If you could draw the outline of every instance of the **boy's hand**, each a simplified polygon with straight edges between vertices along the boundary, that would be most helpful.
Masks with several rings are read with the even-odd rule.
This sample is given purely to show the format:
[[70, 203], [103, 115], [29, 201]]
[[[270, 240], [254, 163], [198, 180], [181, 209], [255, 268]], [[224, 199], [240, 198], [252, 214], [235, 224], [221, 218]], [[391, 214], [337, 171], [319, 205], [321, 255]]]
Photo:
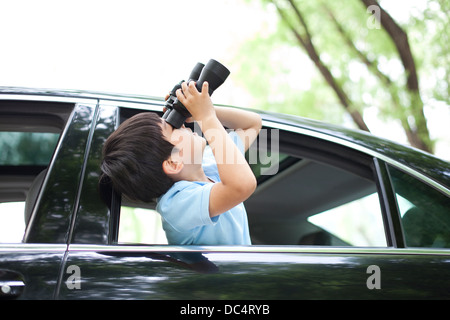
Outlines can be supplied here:
[[192, 81], [188, 83], [184, 82], [182, 84], [182, 89], [178, 89], [176, 92], [177, 97], [181, 103], [185, 106], [192, 116], [195, 121], [201, 121], [209, 118], [213, 116], [215, 117], [215, 110], [208, 91], [209, 87], [206, 81], [203, 83], [201, 92], [198, 91], [195, 85], [195, 82]]
[[[185, 121], [186, 123], [190, 123], [194, 121], [192, 117], [188, 117]], [[169, 96], [170, 98], [170, 93], [166, 94], [166, 95], [164, 99], [165, 101], [168, 100]], [[164, 114], [167, 110], [167, 108], [165, 107], [163, 107], [163, 112]]]

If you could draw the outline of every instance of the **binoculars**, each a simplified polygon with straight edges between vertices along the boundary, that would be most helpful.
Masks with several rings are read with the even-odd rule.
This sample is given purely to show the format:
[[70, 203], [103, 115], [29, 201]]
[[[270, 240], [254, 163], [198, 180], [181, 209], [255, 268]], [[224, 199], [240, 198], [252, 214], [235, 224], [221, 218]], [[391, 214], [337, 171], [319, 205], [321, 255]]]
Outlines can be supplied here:
[[[216, 60], [210, 59], [207, 64], [197, 63], [191, 72], [188, 81], [196, 81], [196, 87], [199, 92], [201, 91], [203, 83], [207, 81], [209, 85], [209, 95], [211, 95], [226, 79], [230, 73], [228, 69]], [[181, 102], [176, 98], [176, 91], [181, 88], [182, 80], [176, 85], [174, 86], [170, 93], [170, 95], [165, 104], [166, 111], [162, 118], [173, 127], [177, 129], [181, 127], [187, 118], [191, 116], [189, 112]]]

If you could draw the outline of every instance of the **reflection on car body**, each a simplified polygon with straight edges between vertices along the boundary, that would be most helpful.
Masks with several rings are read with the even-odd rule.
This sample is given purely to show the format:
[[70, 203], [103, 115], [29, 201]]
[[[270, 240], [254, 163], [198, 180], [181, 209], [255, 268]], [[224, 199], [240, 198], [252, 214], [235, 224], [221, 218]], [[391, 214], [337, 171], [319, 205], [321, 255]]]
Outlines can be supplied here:
[[124, 120], [139, 112], [162, 112], [163, 99], [84, 92], [0, 87], [0, 247], [0, 297], [11, 299], [385, 299], [450, 299], [450, 163], [425, 153], [361, 132], [298, 117], [260, 112], [267, 135], [251, 147], [248, 156], [258, 182], [257, 191], [246, 201], [252, 246], [167, 246], [159, 215], [154, 211], [155, 203], [138, 203], [130, 201], [111, 191], [107, 206], [98, 194], [99, 164], [103, 142]]

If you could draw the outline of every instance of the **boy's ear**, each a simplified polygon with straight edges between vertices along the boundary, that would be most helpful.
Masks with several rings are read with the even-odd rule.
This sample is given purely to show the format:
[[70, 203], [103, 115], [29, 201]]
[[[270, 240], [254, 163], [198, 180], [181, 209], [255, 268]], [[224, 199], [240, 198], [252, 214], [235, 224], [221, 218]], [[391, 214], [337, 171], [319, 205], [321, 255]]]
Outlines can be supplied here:
[[162, 165], [163, 171], [168, 175], [178, 174], [182, 169], [184, 165], [183, 162], [179, 161], [175, 161], [171, 159], [168, 159], [164, 161]]

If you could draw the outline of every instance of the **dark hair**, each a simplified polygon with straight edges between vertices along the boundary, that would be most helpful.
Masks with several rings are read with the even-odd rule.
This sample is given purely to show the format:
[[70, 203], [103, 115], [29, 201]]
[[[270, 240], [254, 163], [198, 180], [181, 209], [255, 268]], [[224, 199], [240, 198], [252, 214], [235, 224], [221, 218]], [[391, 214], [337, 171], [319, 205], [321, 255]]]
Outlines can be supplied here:
[[161, 118], [153, 112], [146, 112], [137, 114], [123, 122], [116, 131], [111, 134], [106, 141], [103, 147], [103, 159], [101, 165], [102, 174], [100, 178], [100, 184], [105, 181], [111, 184], [115, 191], [124, 195], [131, 200], [136, 200], [145, 202], [149, 202], [162, 195], [173, 185], [174, 181], [165, 174], [162, 168], [163, 161], [169, 158], [174, 146], [164, 138], [161, 127]]

